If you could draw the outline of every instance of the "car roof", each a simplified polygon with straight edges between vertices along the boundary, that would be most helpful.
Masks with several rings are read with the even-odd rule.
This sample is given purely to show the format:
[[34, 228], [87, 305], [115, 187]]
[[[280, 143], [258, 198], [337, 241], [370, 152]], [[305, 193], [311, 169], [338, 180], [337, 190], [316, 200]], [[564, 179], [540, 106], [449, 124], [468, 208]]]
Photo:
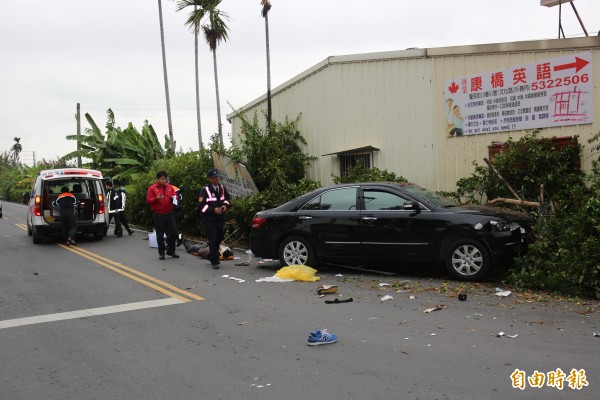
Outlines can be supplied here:
[[314, 197], [323, 192], [333, 189], [355, 187], [385, 187], [397, 189], [406, 186], [417, 186], [413, 184], [388, 181], [381, 181], [377, 182], [358, 182], [338, 184], [318, 188], [312, 191], [299, 196], [282, 205], [281, 205], [273, 209], [282, 210], [293, 210], [298, 208]]
[[100, 171], [88, 169], [78, 168], [60, 168], [62, 169], [43, 170], [39, 173], [42, 180], [53, 180], [69, 178], [77, 178], [96, 179], [100, 180], [103, 179], [102, 173]]

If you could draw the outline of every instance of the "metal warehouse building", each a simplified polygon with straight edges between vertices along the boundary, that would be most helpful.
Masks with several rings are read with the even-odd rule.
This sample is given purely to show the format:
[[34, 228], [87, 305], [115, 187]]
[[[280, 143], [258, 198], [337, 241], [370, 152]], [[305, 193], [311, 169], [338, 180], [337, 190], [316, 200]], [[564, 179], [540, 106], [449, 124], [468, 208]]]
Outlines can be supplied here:
[[[541, 128], [540, 137], [578, 136], [579, 143], [587, 145], [587, 139], [600, 130], [600, 123], [592, 117], [598, 116], [599, 95], [600, 37], [518, 42], [384, 52], [330, 57], [272, 90], [273, 121], [283, 121], [286, 116], [293, 120], [301, 113], [298, 129], [307, 141], [305, 152], [318, 158], [307, 172], [308, 176], [326, 185], [332, 183], [331, 174], [343, 175], [348, 167], [360, 159], [370, 166], [390, 171], [422, 186], [435, 190], [453, 190], [458, 179], [468, 176], [474, 171], [473, 160], [481, 165], [492, 144], [505, 142], [509, 137], [518, 140], [528, 129]], [[236, 110], [249, 116], [266, 111], [267, 104], [265, 95]], [[233, 141], [240, 140], [241, 121], [234, 112], [227, 116], [232, 125]], [[586, 170], [591, 170], [590, 146], [584, 149], [581, 165]]]

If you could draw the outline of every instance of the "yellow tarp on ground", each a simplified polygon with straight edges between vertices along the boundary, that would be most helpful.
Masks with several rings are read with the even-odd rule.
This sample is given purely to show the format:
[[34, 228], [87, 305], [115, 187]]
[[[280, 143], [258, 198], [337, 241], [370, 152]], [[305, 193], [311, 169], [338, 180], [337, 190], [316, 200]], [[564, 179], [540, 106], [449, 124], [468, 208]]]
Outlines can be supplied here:
[[301, 281], [314, 282], [320, 280], [320, 277], [315, 276], [316, 270], [308, 266], [304, 265], [290, 265], [280, 269], [276, 272], [275, 276], [283, 279], [293, 279], [297, 281]]

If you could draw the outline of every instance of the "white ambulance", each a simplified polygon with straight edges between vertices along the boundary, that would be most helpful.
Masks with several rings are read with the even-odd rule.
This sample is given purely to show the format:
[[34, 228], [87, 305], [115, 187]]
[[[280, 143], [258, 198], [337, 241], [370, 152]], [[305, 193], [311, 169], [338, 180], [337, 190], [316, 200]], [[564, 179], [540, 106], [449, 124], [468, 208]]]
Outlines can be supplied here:
[[60, 169], [43, 170], [36, 179], [28, 198], [27, 223], [27, 229], [35, 244], [41, 243], [42, 238], [62, 234], [62, 229], [59, 209], [52, 206], [52, 202], [59, 196], [62, 187], [66, 187], [77, 199], [75, 213], [77, 220], [78, 234], [91, 234], [95, 239], [100, 240], [104, 237], [104, 231], [108, 218], [106, 213], [105, 194], [102, 173], [95, 170], [76, 168], [64, 168]]

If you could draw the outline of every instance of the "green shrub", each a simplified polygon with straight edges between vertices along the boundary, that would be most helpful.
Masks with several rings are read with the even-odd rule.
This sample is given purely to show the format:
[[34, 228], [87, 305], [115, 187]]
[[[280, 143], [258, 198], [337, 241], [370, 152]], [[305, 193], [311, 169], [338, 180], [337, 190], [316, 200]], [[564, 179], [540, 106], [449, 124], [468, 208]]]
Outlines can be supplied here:
[[178, 216], [178, 229], [188, 235], [201, 237], [204, 233], [201, 223], [201, 217], [198, 208], [198, 194], [200, 190], [207, 182], [206, 173], [213, 165], [212, 159], [209, 155], [209, 150], [200, 152], [196, 151], [178, 154], [171, 158], [160, 160], [154, 163], [151, 171], [144, 175], [139, 175], [127, 185], [127, 213], [132, 223], [144, 228], [151, 229], [153, 225], [150, 207], [145, 200], [148, 187], [156, 182], [156, 172], [163, 170], [167, 172], [171, 183], [183, 190], [182, 208]]
[[575, 206], [560, 210], [546, 218], [539, 219], [535, 227], [537, 241], [530, 246], [529, 252], [524, 256], [516, 260], [516, 265], [510, 276], [510, 280], [519, 287], [541, 289], [570, 295], [600, 298], [600, 185], [583, 201], [581, 206]]
[[[540, 186], [544, 184], [544, 199], [546, 203], [552, 200], [559, 204], [572, 202], [574, 190], [580, 193], [585, 190], [584, 174], [579, 165], [581, 156], [582, 146], [577, 144], [574, 140], [571, 144], [558, 148], [551, 139], [546, 138], [538, 139], [534, 130], [517, 141], [510, 139], [506, 142], [504, 150], [494, 156], [492, 163], [502, 176], [520, 196], [524, 200], [537, 201], [540, 194]], [[515, 198], [499, 177], [487, 166], [482, 166], [474, 162], [475, 171], [471, 176], [460, 179], [457, 183], [457, 190], [452, 194], [466, 203], [479, 203], [499, 197]]]

